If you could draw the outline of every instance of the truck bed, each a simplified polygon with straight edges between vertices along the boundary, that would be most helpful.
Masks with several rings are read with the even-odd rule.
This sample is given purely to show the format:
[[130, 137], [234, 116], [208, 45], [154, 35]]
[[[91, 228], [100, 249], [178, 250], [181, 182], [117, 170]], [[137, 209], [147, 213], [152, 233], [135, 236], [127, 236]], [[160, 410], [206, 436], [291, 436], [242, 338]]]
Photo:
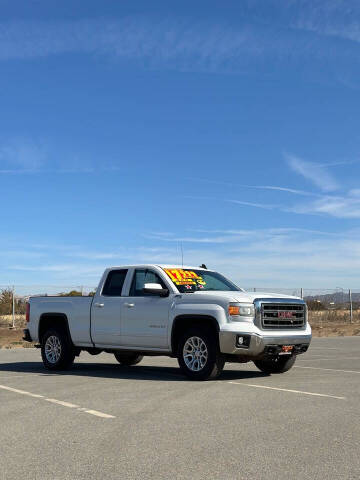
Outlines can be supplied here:
[[81, 345], [91, 345], [90, 328], [91, 305], [94, 297], [70, 296], [66, 297], [52, 296], [54, 297], [45, 296], [43, 297], [30, 297], [30, 314], [33, 321], [29, 325], [30, 334], [32, 339], [37, 342], [39, 341], [38, 335], [38, 331], [35, 331], [39, 323], [40, 316], [49, 313], [54, 313], [61, 312], [67, 316], [72, 339], [74, 343]]

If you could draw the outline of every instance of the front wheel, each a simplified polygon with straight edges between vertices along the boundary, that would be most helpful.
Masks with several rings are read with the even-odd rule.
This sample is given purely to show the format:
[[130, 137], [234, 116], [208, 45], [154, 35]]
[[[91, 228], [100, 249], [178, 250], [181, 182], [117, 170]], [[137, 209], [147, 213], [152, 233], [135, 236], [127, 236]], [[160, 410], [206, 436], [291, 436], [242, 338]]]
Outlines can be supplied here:
[[143, 355], [129, 353], [123, 354], [125, 353], [115, 353], [114, 355], [116, 359], [121, 365], [128, 366], [132, 366], [137, 364], [143, 359]]
[[223, 355], [220, 353], [217, 339], [215, 333], [205, 328], [199, 327], [187, 330], [183, 335], [178, 346], [178, 363], [183, 373], [190, 378], [194, 380], [205, 380], [217, 378], [221, 373], [223, 369], [225, 361]]
[[289, 357], [283, 356], [277, 356], [272, 359], [260, 360], [254, 361], [254, 363], [258, 369], [265, 373], [269, 374], [276, 373], [282, 373], [286, 372], [292, 368], [297, 356], [293, 355]]

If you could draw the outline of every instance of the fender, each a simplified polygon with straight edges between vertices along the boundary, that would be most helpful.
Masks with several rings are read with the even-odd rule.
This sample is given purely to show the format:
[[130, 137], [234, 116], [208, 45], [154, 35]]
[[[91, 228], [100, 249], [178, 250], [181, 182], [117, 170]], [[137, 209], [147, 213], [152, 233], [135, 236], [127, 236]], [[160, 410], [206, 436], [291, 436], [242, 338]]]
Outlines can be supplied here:
[[220, 306], [215, 304], [177, 304], [174, 309], [170, 311], [169, 334], [169, 343], [173, 356], [176, 352], [176, 345], [180, 334], [183, 329], [183, 325], [185, 329], [193, 324], [205, 323], [209, 325], [218, 333], [222, 324], [227, 322], [224, 309]]
[[39, 343], [40, 342], [43, 334], [44, 334], [48, 327], [59, 325], [64, 328], [70, 340], [71, 340], [71, 336], [69, 326], [68, 319], [66, 315], [62, 313], [54, 312], [48, 312], [41, 314], [39, 319], [38, 334]]

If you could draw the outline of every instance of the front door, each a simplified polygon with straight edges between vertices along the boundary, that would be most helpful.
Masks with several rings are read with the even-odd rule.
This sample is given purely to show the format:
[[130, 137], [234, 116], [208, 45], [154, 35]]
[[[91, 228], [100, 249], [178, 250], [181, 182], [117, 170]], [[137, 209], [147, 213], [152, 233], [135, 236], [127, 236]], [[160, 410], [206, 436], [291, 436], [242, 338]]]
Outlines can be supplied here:
[[156, 348], [168, 348], [168, 322], [170, 306], [172, 302], [171, 295], [167, 297], [162, 297], [143, 293], [143, 288], [145, 283], [160, 283], [163, 288], [167, 288], [163, 281], [157, 273], [150, 269], [135, 269], [128, 297], [123, 297], [123, 301], [121, 313], [121, 341], [124, 346]]
[[128, 270], [124, 269], [114, 269], [109, 272], [104, 284], [102, 291], [97, 293], [93, 300], [91, 314], [91, 333], [92, 339], [96, 346], [120, 346], [121, 342], [120, 338], [121, 328], [120, 315], [121, 317], [121, 304], [123, 300], [121, 296], [123, 286]]

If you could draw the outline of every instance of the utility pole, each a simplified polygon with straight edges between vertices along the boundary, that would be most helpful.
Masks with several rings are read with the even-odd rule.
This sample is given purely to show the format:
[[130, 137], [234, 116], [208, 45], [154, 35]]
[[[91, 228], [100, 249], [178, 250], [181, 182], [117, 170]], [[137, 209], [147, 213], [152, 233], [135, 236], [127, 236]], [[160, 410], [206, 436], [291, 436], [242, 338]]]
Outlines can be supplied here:
[[13, 286], [12, 293], [12, 329], [16, 328], [15, 327], [15, 286]]
[[349, 295], [350, 311], [350, 323], [352, 323], [353, 319], [353, 313], [352, 296], [352, 292], [350, 288], [349, 290]]

